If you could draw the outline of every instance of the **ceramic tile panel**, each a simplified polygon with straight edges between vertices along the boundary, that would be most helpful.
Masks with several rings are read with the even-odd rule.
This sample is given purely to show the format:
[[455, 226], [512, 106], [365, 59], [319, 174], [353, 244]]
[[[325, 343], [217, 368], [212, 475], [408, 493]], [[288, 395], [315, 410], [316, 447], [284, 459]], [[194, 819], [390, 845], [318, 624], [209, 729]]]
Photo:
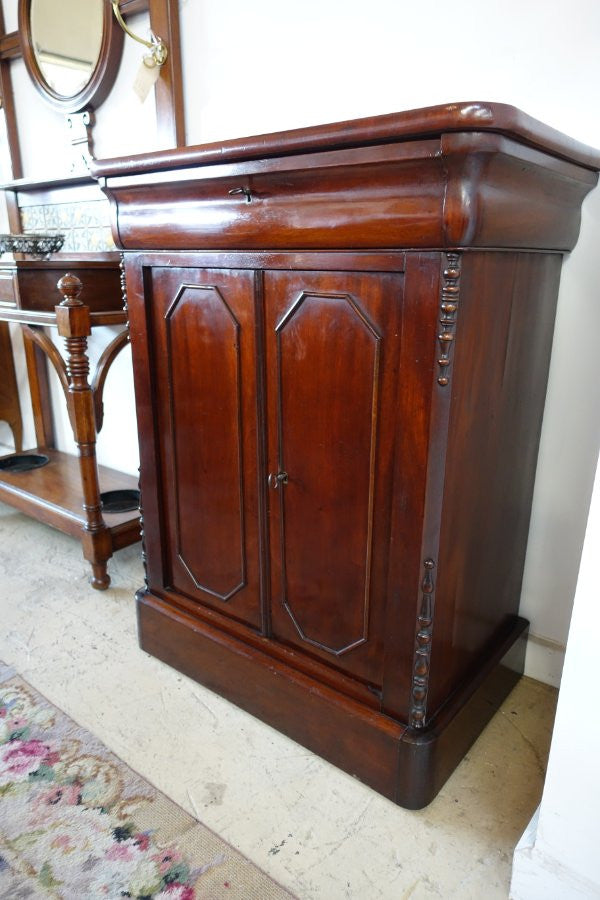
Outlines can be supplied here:
[[109, 203], [105, 198], [99, 200], [44, 204], [22, 208], [20, 213], [24, 232], [52, 233], [57, 232], [66, 234], [62, 252], [102, 252], [116, 249], [110, 227]]

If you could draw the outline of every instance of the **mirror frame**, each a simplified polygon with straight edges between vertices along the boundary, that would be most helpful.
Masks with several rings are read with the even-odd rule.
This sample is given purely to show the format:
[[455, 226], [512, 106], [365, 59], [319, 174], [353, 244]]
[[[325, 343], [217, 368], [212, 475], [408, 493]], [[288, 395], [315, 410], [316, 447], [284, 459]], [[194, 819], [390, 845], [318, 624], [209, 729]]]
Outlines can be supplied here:
[[46, 81], [37, 62], [32, 41], [31, 22], [31, 0], [19, 0], [18, 20], [22, 54], [28, 73], [39, 93], [55, 108], [65, 113], [76, 113], [86, 108], [96, 108], [104, 101], [111, 89], [116, 78], [122, 53], [124, 35], [113, 14], [110, 2], [103, 0], [103, 29], [101, 45], [97, 63], [87, 83], [77, 94], [67, 97], [61, 95], [54, 91]]

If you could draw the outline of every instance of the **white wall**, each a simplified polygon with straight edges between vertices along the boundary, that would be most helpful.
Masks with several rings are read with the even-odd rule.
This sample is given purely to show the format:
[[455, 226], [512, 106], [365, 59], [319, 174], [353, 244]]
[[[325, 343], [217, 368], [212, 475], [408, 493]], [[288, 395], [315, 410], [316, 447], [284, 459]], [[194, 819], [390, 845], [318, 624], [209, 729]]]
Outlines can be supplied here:
[[600, 708], [598, 701], [597, 637], [600, 632], [600, 610], [598, 584], [598, 564], [600, 544], [600, 465], [596, 479], [577, 587], [545, 786], [539, 811], [515, 853], [511, 894], [514, 900], [571, 900], [578, 898], [589, 900], [600, 897], [600, 855], [598, 851], [600, 832]]
[[[572, 0], [566, 8], [562, 0], [499, 0], [425, 4], [396, 0], [305, 0], [299, 5], [276, 0], [180, 0], [186, 121], [189, 144], [387, 112], [456, 100], [477, 99], [509, 102], [584, 142], [600, 146], [597, 87], [600, 82], [600, 4], [595, 0]], [[586, 200], [580, 242], [564, 267], [521, 610], [541, 640], [530, 644], [526, 671], [538, 678], [558, 683], [600, 436], [600, 381], [595, 360], [600, 319], [596, 264], [600, 234], [600, 190]], [[129, 87], [134, 75], [131, 70], [98, 113], [97, 150], [103, 156], [156, 147], [149, 124], [140, 127], [139, 117], [149, 114], [151, 100], [143, 114]], [[136, 469], [131, 448], [115, 452], [121, 441], [120, 416], [129, 417], [117, 398], [99, 457], [122, 456], [121, 468]], [[26, 111], [28, 134], [38, 134], [38, 112], [42, 117], [46, 148], [54, 140], [48, 117], [23, 81], [25, 73], [15, 64], [19, 98], [26, 95], [30, 106]], [[128, 71], [136, 68], [140, 50], [127, 39]], [[124, 397], [130, 383], [122, 370], [120, 395]], [[28, 150], [28, 165], [40, 154], [37, 148]]]
[[[96, 112], [96, 126], [94, 130], [94, 154], [99, 157], [133, 154], [158, 148], [155, 107], [152, 96], [142, 105], [135, 95], [132, 86], [142, 59], [145, 48], [126, 37], [123, 55], [114, 88], [105, 102]], [[24, 62], [20, 58], [11, 64], [14, 99], [17, 110], [21, 155], [25, 177], [35, 178], [48, 176], [59, 177], [69, 174], [69, 149], [68, 134], [64, 115], [47, 104], [35, 88], [27, 73]], [[147, 13], [128, 18], [128, 25], [141, 36], [148, 36], [149, 20]], [[2, 0], [6, 19], [7, 11], [17, 6], [17, 0]]]

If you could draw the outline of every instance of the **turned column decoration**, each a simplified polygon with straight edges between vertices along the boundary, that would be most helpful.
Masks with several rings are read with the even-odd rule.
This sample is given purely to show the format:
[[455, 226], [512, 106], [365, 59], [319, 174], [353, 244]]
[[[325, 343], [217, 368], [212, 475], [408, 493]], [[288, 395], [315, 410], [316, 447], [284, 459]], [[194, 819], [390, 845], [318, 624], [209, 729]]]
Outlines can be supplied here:
[[83, 507], [85, 515], [83, 542], [84, 557], [91, 563], [93, 572], [91, 583], [94, 588], [102, 590], [109, 586], [110, 579], [107, 573], [107, 561], [112, 552], [110, 533], [103, 519], [96, 456], [96, 431], [93, 394], [89, 381], [89, 360], [87, 354], [87, 339], [91, 332], [89, 308], [79, 299], [82, 289], [82, 282], [74, 275], [68, 273], [59, 280], [57, 287], [65, 299], [55, 308], [58, 332], [65, 340], [67, 355], [68, 392], [67, 397], [70, 419], [78, 449], [84, 499]]

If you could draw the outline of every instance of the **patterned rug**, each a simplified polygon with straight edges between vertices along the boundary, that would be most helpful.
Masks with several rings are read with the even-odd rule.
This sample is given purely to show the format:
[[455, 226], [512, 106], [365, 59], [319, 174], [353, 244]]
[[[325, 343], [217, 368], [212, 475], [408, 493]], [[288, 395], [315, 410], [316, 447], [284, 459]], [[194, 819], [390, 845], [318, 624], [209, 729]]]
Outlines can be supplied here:
[[137, 775], [88, 732], [79, 727], [4, 664], [0, 663], [0, 900], [21, 900], [50, 897], [65, 900], [91, 900], [95, 898], [150, 900], [289, 900], [292, 896], [230, 846]]

